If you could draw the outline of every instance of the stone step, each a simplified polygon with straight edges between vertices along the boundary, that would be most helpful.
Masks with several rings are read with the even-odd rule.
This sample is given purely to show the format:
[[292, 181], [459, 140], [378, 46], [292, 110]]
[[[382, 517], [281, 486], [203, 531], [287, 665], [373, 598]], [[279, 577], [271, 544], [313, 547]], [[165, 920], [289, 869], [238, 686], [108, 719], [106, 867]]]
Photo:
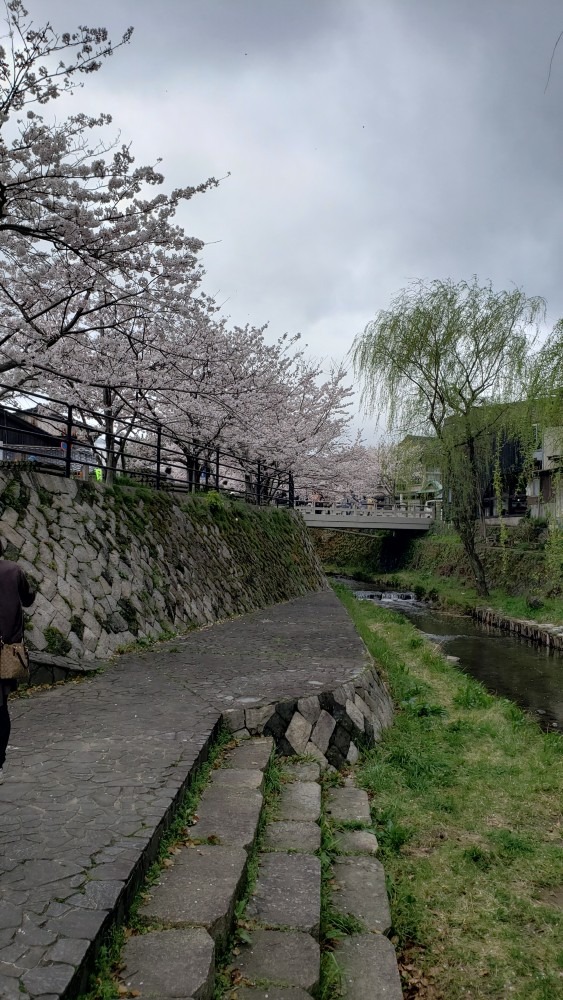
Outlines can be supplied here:
[[320, 973], [320, 951], [318, 943], [308, 934], [297, 931], [259, 930], [251, 932], [252, 943], [241, 947], [235, 966], [244, 978], [254, 985], [290, 986], [298, 987], [310, 993], [318, 986]]
[[231, 768], [247, 770], [252, 770], [257, 769], [263, 771], [265, 770], [272, 754], [274, 745], [272, 737], [263, 737], [261, 738], [254, 738], [241, 744], [226, 754], [223, 763], [223, 769]]
[[244, 987], [238, 988], [236, 992], [237, 1000], [311, 1000], [311, 994], [306, 992], [300, 988], [290, 987], [274, 987], [266, 988]]
[[327, 807], [327, 816], [333, 822], [359, 822], [367, 824], [371, 824], [371, 817], [368, 797], [365, 791], [352, 787], [332, 788], [328, 794]]
[[228, 753], [222, 766], [214, 771], [200, 801], [197, 821], [191, 829], [192, 840], [212, 839], [213, 843], [188, 845], [172, 857], [172, 865], [161, 872], [158, 884], [151, 888], [150, 896], [140, 909], [140, 915], [145, 921], [156, 922], [168, 928], [129, 938], [125, 948], [125, 981], [146, 1000], [209, 1000], [213, 994], [215, 973], [215, 947], [219, 951], [225, 946], [232, 927], [235, 906], [244, 885], [248, 860], [247, 851], [255, 841], [263, 800], [260, 791], [263, 775], [273, 749], [273, 740], [265, 738], [250, 741]]
[[144, 1000], [208, 1000], [213, 996], [215, 971], [215, 947], [213, 939], [203, 928], [156, 931], [128, 938], [123, 953], [124, 969], [122, 973], [123, 980], [129, 991], [137, 990]]
[[284, 770], [291, 779], [295, 781], [318, 781], [320, 776], [320, 767], [318, 763], [300, 762], [291, 762], [284, 765]]
[[334, 885], [332, 895], [332, 903], [337, 912], [356, 917], [370, 932], [388, 933], [391, 928], [391, 919], [383, 866], [377, 859], [365, 857], [351, 857], [335, 860], [333, 867]]
[[403, 1000], [402, 990], [395, 952], [392, 943], [385, 936], [378, 934], [349, 935], [338, 943], [335, 956], [342, 973], [342, 996], [348, 1000]]
[[298, 781], [284, 786], [281, 794], [279, 807], [278, 818], [283, 821], [301, 821], [316, 822], [320, 819], [321, 805], [321, 796], [320, 787], [317, 783], [309, 781], [305, 782]]
[[374, 833], [366, 830], [343, 830], [341, 831], [335, 831], [334, 836], [338, 851], [344, 855], [372, 855], [377, 853], [378, 845], [377, 839]]
[[199, 840], [207, 840], [211, 837], [223, 846], [242, 847], [247, 850], [251, 848], [255, 839], [263, 801], [262, 793], [252, 789], [245, 789], [243, 794], [239, 787], [212, 783], [204, 791], [199, 804], [197, 821], [191, 828], [190, 837]]
[[140, 908], [139, 912], [142, 919], [161, 923], [168, 926], [201, 926], [215, 939], [219, 951], [225, 945], [231, 927], [235, 905], [241, 892], [247, 865], [247, 854], [243, 848], [208, 845], [194, 847], [187, 847], [174, 857], [174, 865], [161, 873], [158, 884], [150, 889], [150, 898]]
[[307, 932], [318, 939], [320, 922], [321, 892], [321, 867], [319, 859], [310, 855], [298, 854], [271, 853], [261, 855], [259, 873], [255, 888], [246, 910], [246, 915], [271, 928], [288, 928]]
[[253, 789], [262, 791], [264, 779], [264, 775], [262, 771], [258, 769], [226, 768], [220, 768], [213, 772], [210, 783], [214, 786], [228, 787], [242, 789]]
[[298, 851], [311, 854], [321, 848], [321, 832], [319, 826], [312, 822], [288, 821], [277, 821], [268, 824], [265, 833], [264, 844], [266, 848], [278, 851]]

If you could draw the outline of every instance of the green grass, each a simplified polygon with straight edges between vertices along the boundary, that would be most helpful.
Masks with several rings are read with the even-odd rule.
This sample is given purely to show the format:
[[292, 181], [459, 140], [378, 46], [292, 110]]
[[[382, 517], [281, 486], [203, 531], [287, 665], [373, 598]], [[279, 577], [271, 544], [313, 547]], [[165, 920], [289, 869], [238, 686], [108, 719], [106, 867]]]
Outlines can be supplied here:
[[358, 767], [357, 782], [372, 795], [372, 813], [388, 881], [395, 941], [403, 959], [430, 977], [435, 991], [431, 996], [449, 1000], [505, 1000], [556, 1000], [563, 997], [563, 913], [548, 892], [563, 885], [563, 738], [543, 732], [518, 708], [504, 699], [489, 696], [479, 683], [462, 674], [426, 644], [412, 644], [415, 632], [411, 623], [379, 607], [356, 601], [343, 586], [335, 588], [386, 678], [398, 707], [396, 721], [375, 748], [365, 753]]

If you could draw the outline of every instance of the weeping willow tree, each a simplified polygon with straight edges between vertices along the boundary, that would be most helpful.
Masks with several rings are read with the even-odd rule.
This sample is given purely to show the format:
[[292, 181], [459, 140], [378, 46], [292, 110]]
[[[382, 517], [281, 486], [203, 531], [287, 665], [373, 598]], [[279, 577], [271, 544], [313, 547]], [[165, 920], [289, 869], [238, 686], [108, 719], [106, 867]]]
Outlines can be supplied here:
[[534, 361], [533, 375], [534, 393], [538, 397], [537, 420], [542, 430], [543, 466], [551, 470], [550, 501], [551, 509], [547, 515], [549, 528], [546, 549], [546, 566], [552, 591], [560, 594], [563, 590], [563, 320], [559, 320]]
[[531, 368], [531, 391], [537, 402], [536, 406], [538, 421], [545, 427], [551, 426], [559, 429], [563, 438], [562, 420], [563, 416], [563, 320], [559, 320], [543, 345], [541, 351], [535, 355]]
[[525, 433], [530, 421], [524, 402], [515, 407], [514, 402], [529, 400], [538, 320], [544, 315], [544, 300], [526, 297], [522, 290], [495, 292], [490, 284], [480, 285], [475, 277], [471, 282], [414, 282], [396, 296], [388, 310], [381, 311], [355, 340], [352, 351], [355, 370], [362, 387], [362, 402], [367, 413], [386, 413], [389, 429], [433, 436], [444, 483], [448, 483], [448, 514], [461, 539], [480, 595], [488, 595], [488, 582], [476, 545], [485, 488], [491, 478], [496, 453], [509, 434]]

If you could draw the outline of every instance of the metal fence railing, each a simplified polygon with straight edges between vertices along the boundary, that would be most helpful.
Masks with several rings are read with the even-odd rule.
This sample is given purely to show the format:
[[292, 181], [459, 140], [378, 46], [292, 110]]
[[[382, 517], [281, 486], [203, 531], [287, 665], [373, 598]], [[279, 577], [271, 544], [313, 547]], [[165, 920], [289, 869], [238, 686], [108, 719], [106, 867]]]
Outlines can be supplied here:
[[26, 461], [37, 471], [68, 477], [103, 480], [108, 484], [130, 481], [160, 490], [170, 490], [189, 493], [213, 489], [258, 505], [294, 506], [294, 488], [292, 473], [274, 463], [248, 457], [225, 448], [218, 443], [185, 438], [172, 428], [146, 418], [135, 420], [122, 419], [110, 410], [94, 410], [25, 390], [19, 396], [22, 405], [9, 404], [4, 401], [0, 404], [0, 461], [12, 463]]

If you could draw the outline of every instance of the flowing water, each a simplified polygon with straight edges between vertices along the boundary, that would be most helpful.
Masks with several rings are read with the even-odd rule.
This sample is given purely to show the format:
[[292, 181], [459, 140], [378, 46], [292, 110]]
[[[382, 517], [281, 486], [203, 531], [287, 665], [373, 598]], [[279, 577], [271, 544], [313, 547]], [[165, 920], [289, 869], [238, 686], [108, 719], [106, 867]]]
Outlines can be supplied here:
[[347, 579], [340, 579], [362, 599], [371, 599], [392, 610], [401, 612], [423, 633], [432, 641], [439, 644], [445, 654], [459, 658], [458, 668], [478, 679], [490, 692], [509, 698], [532, 713], [544, 728], [563, 732], [563, 654], [483, 625], [466, 616], [455, 615], [436, 610], [426, 603], [417, 601], [414, 594], [407, 592], [383, 592], [366, 589], [366, 583]]

